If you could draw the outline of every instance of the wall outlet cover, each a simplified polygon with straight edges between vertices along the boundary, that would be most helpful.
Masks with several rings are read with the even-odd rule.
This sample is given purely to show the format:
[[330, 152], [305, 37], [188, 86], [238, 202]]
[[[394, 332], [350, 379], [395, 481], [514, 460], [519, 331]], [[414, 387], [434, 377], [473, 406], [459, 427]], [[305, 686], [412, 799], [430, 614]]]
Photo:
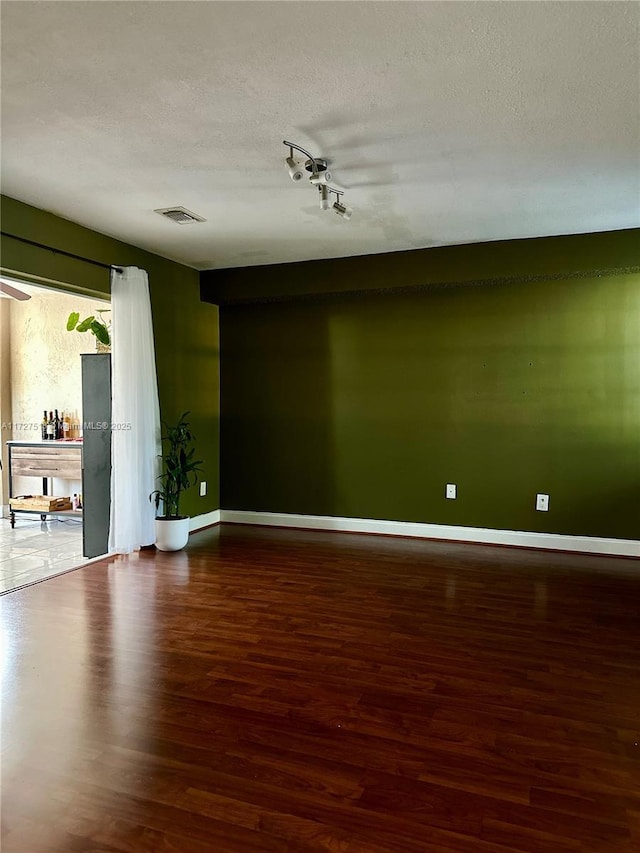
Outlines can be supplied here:
[[549, 495], [547, 494], [538, 493], [536, 497], [536, 511], [549, 511]]

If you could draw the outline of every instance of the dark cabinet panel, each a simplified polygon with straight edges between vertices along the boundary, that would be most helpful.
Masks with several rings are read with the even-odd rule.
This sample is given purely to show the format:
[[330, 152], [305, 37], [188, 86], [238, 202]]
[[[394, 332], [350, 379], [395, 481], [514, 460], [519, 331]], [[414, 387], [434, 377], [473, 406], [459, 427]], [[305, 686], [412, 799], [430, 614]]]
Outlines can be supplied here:
[[107, 553], [110, 515], [111, 441], [111, 354], [83, 354], [82, 358], [83, 450], [83, 552], [86, 557], [95, 557]]

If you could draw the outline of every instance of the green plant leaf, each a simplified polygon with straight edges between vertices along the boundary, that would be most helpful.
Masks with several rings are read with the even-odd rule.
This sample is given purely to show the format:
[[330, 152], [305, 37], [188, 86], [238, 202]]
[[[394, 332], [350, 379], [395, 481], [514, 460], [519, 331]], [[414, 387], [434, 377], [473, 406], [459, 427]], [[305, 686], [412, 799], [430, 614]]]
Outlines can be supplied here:
[[98, 320], [94, 319], [91, 324], [90, 328], [93, 333], [100, 342], [105, 345], [110, 345], [110, 338], [108, 330], [104, 324]]
[[78, 325], [76, 329], [79, 332], [86, 332], [91, 328], [91, 324], [94, 322], [95, 318], [92, 314], [80, 323]]
[[79, 320], [79, 312], [71, 312], [67, 321], [67, 325], [66, 327], [68, 331], [73, 331], [76, 327]]

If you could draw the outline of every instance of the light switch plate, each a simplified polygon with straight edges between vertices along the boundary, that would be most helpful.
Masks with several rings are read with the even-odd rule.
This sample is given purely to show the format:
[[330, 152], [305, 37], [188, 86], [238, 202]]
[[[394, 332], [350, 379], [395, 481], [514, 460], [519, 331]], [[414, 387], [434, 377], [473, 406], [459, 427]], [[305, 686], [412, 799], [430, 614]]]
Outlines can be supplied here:
[[201, 481], [200, 484], [200, 496], [206, 496], [207, 490], [207, 485], [206, 481]]
[[457, 488], [456, 484], [446, 484], [446, 499], [457, 499]]

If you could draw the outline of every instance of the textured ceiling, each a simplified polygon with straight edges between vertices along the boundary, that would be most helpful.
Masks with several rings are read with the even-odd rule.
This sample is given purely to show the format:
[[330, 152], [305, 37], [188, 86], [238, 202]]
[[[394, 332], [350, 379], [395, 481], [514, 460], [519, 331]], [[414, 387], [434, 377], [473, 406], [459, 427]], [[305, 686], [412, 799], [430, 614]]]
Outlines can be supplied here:
[[[629, 228], [640, 225], [639, 4], [618, 2], [130, 2], [2, 2], [2, 190], [5, 194], [197, 268], [218, 268], [364, 254], [468, 242]], [[333, 177], [355, 214], [349, 222], [319, 208], [315, 188], [291, 182], [284, 167], [285, 137], [330, 160]], [[182, 226], [160, 218], [153, 209], [181, 204], [208, 219], [204, 224]]]

